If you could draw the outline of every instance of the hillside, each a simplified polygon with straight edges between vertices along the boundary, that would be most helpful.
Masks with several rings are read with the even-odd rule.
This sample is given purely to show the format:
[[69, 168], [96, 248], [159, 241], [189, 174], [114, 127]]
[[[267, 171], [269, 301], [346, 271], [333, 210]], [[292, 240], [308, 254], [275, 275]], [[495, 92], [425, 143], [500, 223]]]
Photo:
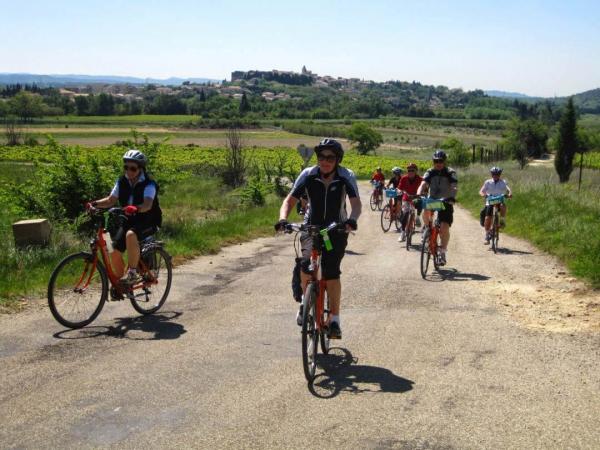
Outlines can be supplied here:
[[180, 85], [186, 81], [197, 83], [203, 83], [221, 81], [207, 78], [181, 78], [173, 77], [165, 79], [131, 77], [127, 76], [99, 75], [78, 75], [74, 74], [56, 75], [17, 73], [0, 73], [0, 85], [4, 84], [8, 85], [13, 84], [35, 84], [41, 87], [60, 87], [76, 85], [101, 83], [106, 84], [136, 84], [141, 85], [146, 84], [171, 85]]

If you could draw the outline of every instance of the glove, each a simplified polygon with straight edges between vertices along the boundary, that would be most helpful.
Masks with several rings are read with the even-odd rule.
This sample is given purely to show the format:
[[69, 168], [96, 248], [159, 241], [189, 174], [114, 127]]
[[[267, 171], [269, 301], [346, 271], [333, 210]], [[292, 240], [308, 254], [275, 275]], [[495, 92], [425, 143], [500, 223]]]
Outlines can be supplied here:
[[94, 201], [92, 202], [87, 202], [85, 205], [85, 210], [88, 212], [92, 212], [96, 211], [96, 204], [98, 204]]
[[345, 221], [344, 224], [350, 226], [351, 229], [355, 231], [357, 230], [357, 223], [355, 219], [350, 218]]
[[284, 219], [282, 219], [278, 221], [274, 226], [276, 232], [284, 231], [285, 227], [288, 225], [288, 221]]
[[130, 216], [134, 215], [138, 212], [138, 208], [137, 207], [133, 205], [130, 205], [123, 208], [123, 213], [124, 211], [125, 215]]
[[456, 200], [454, 197], [448, 197], [450, 198], [446, 198], [444, 201], [449, 204], [455, 204]]

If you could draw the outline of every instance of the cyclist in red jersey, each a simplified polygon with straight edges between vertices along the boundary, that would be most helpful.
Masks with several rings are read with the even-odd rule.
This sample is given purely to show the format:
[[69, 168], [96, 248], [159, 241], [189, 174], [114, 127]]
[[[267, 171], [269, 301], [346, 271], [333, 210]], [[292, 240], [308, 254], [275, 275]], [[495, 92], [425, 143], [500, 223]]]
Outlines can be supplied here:
[[382, 186], [385, 182], [385, 177], [382, 171], [381, 167], [377, 167], [376, 172], [374, 172], [371, 178], [371, 182], [380, 182]]
[[[416, 195], [418, 187], [421, 185], [422, 179], [417, 173], [417, 166], [414, 162], [407, 166], [407, 175], [405, 175], [400, 179], [400, 183], [398, 187], [399, 190], [403, 191], [402, 202], [402, 207], [401, 222], [402, 226], [401, 235], [398, 241], [401, 242], [406, 239], [405, 229], [408, 217], [408, 213], [410, 210], [410, 206], [409, 202], [411, 202], [410, 195]], [[419, 201], [417, 205], [417, 227], [420, 223], [419, 217], [421, 213], [421, 205]]]

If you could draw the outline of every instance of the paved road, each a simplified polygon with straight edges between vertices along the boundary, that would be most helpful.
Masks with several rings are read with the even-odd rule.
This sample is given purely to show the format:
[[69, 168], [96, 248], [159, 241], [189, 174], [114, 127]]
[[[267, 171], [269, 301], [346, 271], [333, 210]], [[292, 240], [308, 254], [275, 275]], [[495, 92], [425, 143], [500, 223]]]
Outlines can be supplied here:
[[342, 319], [344, 338], [325, 360], [313, 386], [308, 386], [302, 373], [299, 328], [294, 324], [295, 307], [288, 287], [293, 253], [290, 236], [268, 238], [229, 248], [218, 255], [200, 258], [175, 270], [173, 294], [160, 314], [140, 320], [127, 303], [109, 303], [93, 326], [77, 331], [63, 330], [41, 304], [21, 314], [0, 317], [0, 448], [176, 448], [408, 448], [600, 448], [599, 333], [587, 332], [554, 333], [525, 326], [507, 307], [515, 297], [497, 286], [523, 277], [535, 284], [537, 271], [554, 273], [561, 268], [522, 241], [507, 238], [502, 241], [509, 250], [493, 257], [480, 243], [480, 226], [462, 210], [457, 211], [447, 269], [443, 275], [422, 281], [418, 268], [418, 254], [398, 246], [396, 233], [382, 234], [376, 214], [365, 210], [342, 267], [344, 284]]

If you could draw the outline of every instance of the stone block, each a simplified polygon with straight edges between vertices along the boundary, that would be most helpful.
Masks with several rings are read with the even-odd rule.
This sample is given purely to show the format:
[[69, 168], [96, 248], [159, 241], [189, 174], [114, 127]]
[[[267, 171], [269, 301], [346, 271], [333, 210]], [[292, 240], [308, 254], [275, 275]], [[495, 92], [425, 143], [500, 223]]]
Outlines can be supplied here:
[[49, 243], [51, 230], [50, 225], [47, 219], [34, 219], [30, 220], [23, 220], [12, 224], [14, 239], [15, 237], [15, 243], [17, 247], [24, 247], [32, 245], [44, 246]]

